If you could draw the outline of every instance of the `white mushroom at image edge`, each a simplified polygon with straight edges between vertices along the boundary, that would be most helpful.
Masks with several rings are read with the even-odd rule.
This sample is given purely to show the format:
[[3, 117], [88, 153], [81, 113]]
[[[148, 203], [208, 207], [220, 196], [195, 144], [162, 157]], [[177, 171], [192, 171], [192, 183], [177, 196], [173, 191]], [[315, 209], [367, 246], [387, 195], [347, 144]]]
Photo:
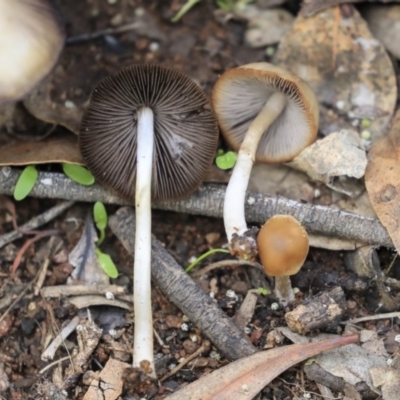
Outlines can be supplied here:
[[12, 102], [20, 99], [31, 90], [52, 70], [58, 59], [64, 45], [65, 33], [59, 17], [49, 0], [0, 0], [0, 104]]
[[315, 141], [318, 132], [319, 110], [317, 99], [311, 88], [302, 79], [283, 69], [268, 63], [253, 63], [229, 70], [220, 76], [213, 89], [212, 102], [222, 134], [228, 145], [238, 152], [238, 157], [225, 194], [224, 211], [224, 221], [231, 252], [241, 258], [254, 259], [257, 254], [256, 236], [257, 230], [249, 230], [246, 223], [244, 211], [246, 191], [252, 167], [254, 162], [279, 163], [290, 161], [305, 148]]
[[164, 201], [181, 199], [191, 194], [201, 184], [213, 161], [217, 146], [218, 130], [216, 118], [203, 91], [189, 78], [178, 71], [154, 65], [143, 64], [129, 67], [102, 81], [95, 89], [81, 123], [79, 138], [80, 149], [86, 165], [98, 181], [135, 206], [136, 225], [134, 263], [134, 340], [133, 367], [141, 367], [148, 375], [155, 376], [153, 348], [153, 329], [151, 299], [151, 200]]

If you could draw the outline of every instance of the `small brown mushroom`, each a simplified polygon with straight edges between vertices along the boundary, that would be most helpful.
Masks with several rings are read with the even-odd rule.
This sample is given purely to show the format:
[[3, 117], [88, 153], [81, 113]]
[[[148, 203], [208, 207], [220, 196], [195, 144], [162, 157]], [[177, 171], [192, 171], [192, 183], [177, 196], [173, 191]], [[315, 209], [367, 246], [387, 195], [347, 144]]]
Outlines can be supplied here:
[[232, 149], [239, 151], [238, 158], [226, 191], [224, 207], [224, 218], [225, 228], [232, 252], [240, 257], [253, 259], [256, 254], [255, 238], [249, 235], [244, 213], [244, 199], [252, 167], [254, 161], [269, 163], [285, 162], [292, 159], [316, 139], [319, 117], [319, 108], [315, 94], [303, 80], [282, 68], [266, 63], [254, 63], [230, 70], [221, 75], [214, 87], [212, 95], [213, 104], [223, 136]]
[[151, 375], [155, 376], [153, 352], [153, 331], [151, 301], [151, 200], [169, 200], [178, 199], [190, 194], [200, 185], [212, 163], [216, 149], [218, 137], [217, 121], [202, 90], [190, 79], [178, 71], [152, 65], [136, 65], [127, 68], [104, 80], [96, 87], [81, 123], [79, 139], [81, 152], [86, 164], [98, 181], [132, 203], [135, 202], [136, 220], [134, 271], [134, 308], [135, 320], [133, 365], [138, 368], [145, 360], [150, 366]]
[[309, 250], [309, 241], [307, 232], [294, 217], [287, 215], [276, 215], [269, 219], [260, 230], [257, 240], [260, 259], [266, 274], [275, 278], [275, 295], [280, 300], [281, 304], [285, 305], [294, 300], [294, 295], [289, 276], [297, 274], [303, 265]]
[[21, 98], [27, 93], [51, 71], [58, 59], [64, 44], [65, 34], [59, 18], [49, 0], [0, 0], [0, 104], [15, 101]]

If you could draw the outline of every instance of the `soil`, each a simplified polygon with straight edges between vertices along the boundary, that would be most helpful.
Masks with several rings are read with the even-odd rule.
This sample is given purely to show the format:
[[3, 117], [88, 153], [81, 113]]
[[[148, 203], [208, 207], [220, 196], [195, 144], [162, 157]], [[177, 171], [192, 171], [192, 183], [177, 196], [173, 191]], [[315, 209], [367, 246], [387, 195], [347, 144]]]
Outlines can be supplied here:
[[[238, 65], [256, 61], [269, 61], [264, 49], [251, 49], [242, 42], [246, 21], [226, 18], [211, 0], [202, 1], [176, 24], [169, 22], [183, 2], [178, 0], [166, 1], [103, 0], [57, 1], [69, 38], [136, 21], [143, 21], [141, 28], [89, 40], [79, 40], [67, 45], [62, 60], [65, 75], [78, 71], [71, 79], [76, 80], [75, 84], [60, 81], [52, 93], [54, 103], [66, 98], [78, 104], [85, 102], [94, 82], [132, 63], [150, 62], [178, 69], [192, 78], [210, 95], [212, 86], [220, 73]], [[0, 249], [0, 326], [0, 399], [62, 399], [63, 394], [55, 389], [66, 377], [63, 372], [41, 360], [41, 354], [55, 335], [77, 314], [85, 320], [86, 314], [72, 306], [62, 298], [46, 299], [34, 294], [32, 283], [44, 262], [49, 262], [42, 287], [65, 284], [72, 270], [67, 257], [81, 236], [88, 206], [76, 203], [72, 208], [48, 224], [45, 229], [59, 229], [59, 239], [49, 254], [49, 237], [39, 240], [27, 249], [14, 276], [10, 277], [10, 268], [27, 238], [18, 239]], [[312, 248], [300, 273], [293, 277], [292, 282], [299, 290], [292, 308], [314, 295], [341, 286], [345, 294], [344, 319], [393, 310], [382, 299], [382, 288], [370, 279], [357, 276], [345, 267], [345, 253]], [[211, 248], [221, 247], [226, 241], [222, 220], [158, 211], [153, 213], [153, 232], [180, 265], [187, 266], [192, 260]], [[154, 350], [159, 358], [158, 373], [160, 377], [168, 373], [185, 357], [196, 351], [207, 338], [155, 287], [152, 295], [154, 325], [160, 339]], [[193, 363], [186, 366], [162, 383], [150, 383], [139, 386], [132, 376], [126, 375], [123, 399], [164, 399], [169, 393], [230, 362], [212, 346]], [[213, 270], [197, 282], [207, 293], [212, 292], [217, 303], [230, 317], [235, 315], [248, 291], [255, 286], [247, 265], [233, 265]], [[88, 371], [99, 371], [112, 353], [115, 357], [115, 343], [121, 346], [120, 359], [129, 363], [133, 332], [131, 315], [102, 307], [93, 309], [93, 317], [108, 335], [113, 328], [119, 332], [112, 345], [103, 338], [89, 359]], [[256, 308], [245, 333], [257, 349], [263, 349], [268, 343], [267, 335], [274, 328], [286, 325], [284, 317], [287, 310], [271, 306], [277, 301], [272, 296], [259, 296]], [[263, 390], [259, 398], [282, 400], [302, 397], [305, 393], [320, 393], [317, 384], [305, 376], [302, 364], [283, 373]], [[132, 289], [132, 258], [108, 229], [102, 250], [112, 257], [121, 274], [113, 283]], [[393, 338], [400, 330], [400, 319], [364, 322], [361, 326], [376, 332], [384, 339], [390, 355], [400, 351]], [[30, 198], [16, 204], [19, 226], [51, 207], [57, 202]], [[73, 332], [57, 352], [54, 360], [66, 359], [59, 364], [67, 368], [69, 361], [68, 356], [77, 350], [77, 335]], [[384, 249], [379, 252], [383, 271], [391, 265], [390, 276], [398, 279], [400, 275], [400, 261], [393, 261], [393, 253]], [[78, 377], [67, 398], [81, 400], [91, 384], [86, 375]], [[13, 230], [10, 214], [0, 203], [0, 235]], [[217, 253], [204, 260], [198, 268], [217, 261], [232, 259], [227, 254]], [[344, 329], [337, 323], [329, 328], [330, 333], [341, 333]], [[376, 394], [365, 391], [362, 398], [379, 398]], [[392, 301], [398, 302], [398, 294], [395, 288], [390, 294]], [[116, 211], [117, 207], [107, 207], [109, 215]], [[260, 284], [268, 289], [270, 283], [266, 280]], [[332, 202], [325, 198], [319, 202]], [[311, 399], [321, 398], [312, 394]], [[282, 344], [291, 343], [285, 339]]]

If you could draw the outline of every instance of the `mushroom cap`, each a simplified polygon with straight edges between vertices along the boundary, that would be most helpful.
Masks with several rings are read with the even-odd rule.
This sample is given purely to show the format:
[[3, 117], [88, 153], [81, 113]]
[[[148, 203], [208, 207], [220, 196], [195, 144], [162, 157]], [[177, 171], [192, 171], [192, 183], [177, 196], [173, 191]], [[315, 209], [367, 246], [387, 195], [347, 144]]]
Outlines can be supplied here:
[[152, 199], [162, 201], [183, 198], [195, 190], [201, 184], [213, 161], [217, 145], [218, 129], [216, 118], [202, 89], [189, 78], [178, 71], [154, 65], [143, 64], [131, 66], [102, 81], [95, 89], [81, 123], [79, 138], [80, 150], [87, 166], [98, 181], [128, 201], [133, 202], [135, 197], [137, 130], [137, 113], [141, 108], [148, 107], [154, 112], [154, 141], [152, 183]]
[[31, 90], [49, 73], [56, 63], [63, 47], [65, 38], [64, 31], [57, 14], [48, 0], [0, 0], [0, 104], [18, 100]]
[[294, 217], [287, 215], [277, 215], [270, 218], [263, 226], [258, 234], [257, 243], [261, 262], [264, 268], [265, 273], [270, 276], [286, 276], [296, 274], [301, 268], [307, 256], [309, 248], [309, 241], [307, 232]]
[[259, 113], [271, 95], [277, 91], [286, 95], [288, 101], [283, 111], [264, 133], [258, 145], [256, 156], [256, 162], [272, 163], [285, 162], [292, 159], [315, 140], [318, 132], [319, 114], [318, 102], [314, 93], [305, 81], [293, 74], [281, 68], [265, 62], [244, 65], [227, 71], [220, 76], [213, 89], [212, 96], [213, 107], [218, 119], [221, 131], [226, 141], [232, 149], [238, 151], [251, 123]]

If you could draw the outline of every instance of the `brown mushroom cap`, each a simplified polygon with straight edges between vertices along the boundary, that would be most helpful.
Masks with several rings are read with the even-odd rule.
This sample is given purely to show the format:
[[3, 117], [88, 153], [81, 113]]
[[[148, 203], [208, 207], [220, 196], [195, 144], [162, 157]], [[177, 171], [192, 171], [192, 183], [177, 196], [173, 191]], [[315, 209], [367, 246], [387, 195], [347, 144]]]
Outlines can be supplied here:
[[222, 133], [229, 146], [238, 151], [251, 123], [259, 113], [273, 93], [277, 91], [286, 95], [288, 101], [283, 111], [278, 117], [265, 131], [259, 143], [256, 154], [256, 161], [268, 163], [286, 162], [292, 159], [315, 140], [317, 135], [319, 118], [319, 109], [317, 100], [313, 91], [302, 79], [283, 69], [268, 63], [253, 63], [229, 70], [222, 74], [214, 86], [212, 97], [213, 107], [217, 116]]
[[144, 107], [150, 108], [154, 114], [154, 142], [152, 184], [152, 200], [168, 200], [182, 198], [194, 191], [202, 182], [213, 161], [218, 139], [218, 130], [216, 118], [209, 106], [207, 98], [199, 86], [180, 72], [158, 66], [145, 64], [131, 66], [102, 81], [95, 89], [81, 123], [79, 139], [81, 152], [87, 166], [99, 182], [117, 193], [123, 198], [133, 203], [135, 196], [137, 120], [137, 111]]
[[257, 241], [260, 259], [266, 274], [270, 276], [287, 276], [296, 274], [301, 268], [307, 256], [309, 248], [309, 241], [307, 232], [294, 217], [287, 215], [276, 215], [269, 219], [260, 230]]
[[65, 38], [64, 31], [57, 14], [48, 0], [0, 0], [0, 104], [18, 100], [28, 92], [49, 73], [56, 63], [63, 47]]

